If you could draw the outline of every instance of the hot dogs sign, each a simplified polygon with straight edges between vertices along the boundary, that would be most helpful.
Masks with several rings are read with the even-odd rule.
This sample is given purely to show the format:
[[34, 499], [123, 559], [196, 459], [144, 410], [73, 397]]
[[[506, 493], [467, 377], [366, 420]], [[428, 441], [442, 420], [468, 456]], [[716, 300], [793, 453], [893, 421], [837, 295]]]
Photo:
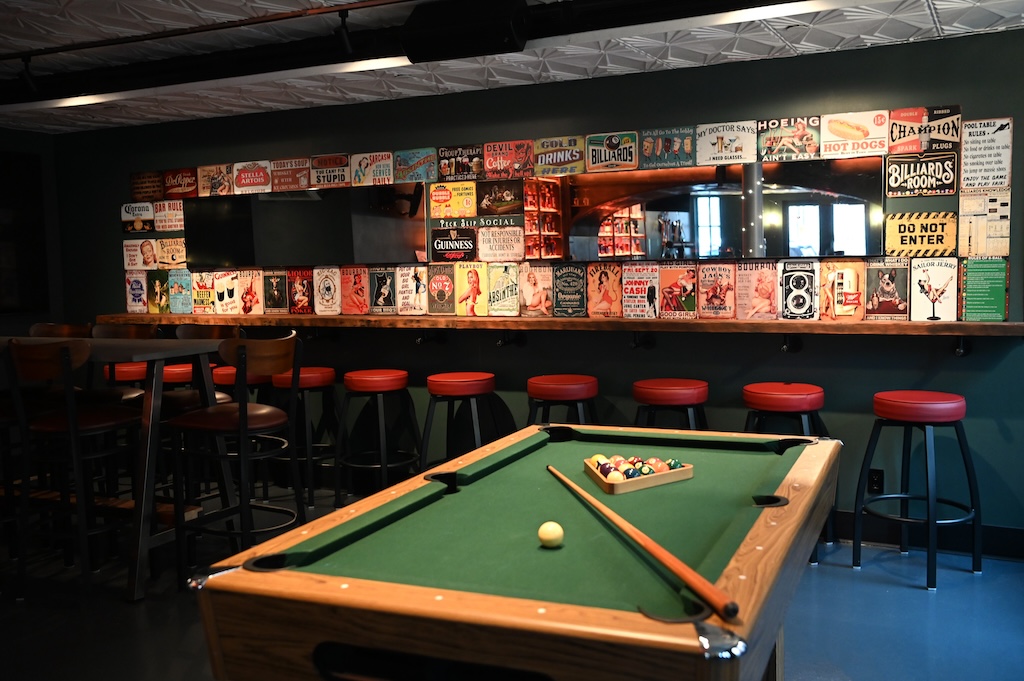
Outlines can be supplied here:
[[885, 155], [888, 147], [887, 139], [889, 118], [887, 110], [825, 115], [821, 117], [821, 158], [840, 158]]

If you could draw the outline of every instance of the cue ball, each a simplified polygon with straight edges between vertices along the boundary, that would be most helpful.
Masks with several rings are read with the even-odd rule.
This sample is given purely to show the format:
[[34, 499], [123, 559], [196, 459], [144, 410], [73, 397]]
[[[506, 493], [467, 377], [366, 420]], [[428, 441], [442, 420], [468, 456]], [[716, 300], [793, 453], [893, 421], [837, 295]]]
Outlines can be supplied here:
[[563, 528], [557, 523], [552, 521], [547, 521], [542, 524], [538, 531], [538, 537], [542, 546], [546, 548], [556, 548], [561, 546], [564, 536]]

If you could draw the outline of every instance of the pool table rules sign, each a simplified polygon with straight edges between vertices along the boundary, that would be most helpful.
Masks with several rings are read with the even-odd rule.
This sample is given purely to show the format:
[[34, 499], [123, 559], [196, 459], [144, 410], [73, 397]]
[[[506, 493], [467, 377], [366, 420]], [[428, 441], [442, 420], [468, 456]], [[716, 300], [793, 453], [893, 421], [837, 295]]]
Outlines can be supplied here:
[[[217, 564], [190, 580], [200, 605], [215, 679], [256, 681], [316, 680], [327, 678], [595, 681], [702, 679], [712, 681], [756, 681], [780, 671], [776, 648], [785, 614], [834, 499], [840, 441], [739, 433], [572, 425], [532, 425], [269, 540]], [[635, 494], [604, 494], [581, 463], [600, 453], [685, 462], [697, 473], [687, 480], [653, 486]], [[549, 520], [562, 528], [560, 542], [539, 543], [539, 531]], [[671, 476], [672, 469], [645, 477]]]

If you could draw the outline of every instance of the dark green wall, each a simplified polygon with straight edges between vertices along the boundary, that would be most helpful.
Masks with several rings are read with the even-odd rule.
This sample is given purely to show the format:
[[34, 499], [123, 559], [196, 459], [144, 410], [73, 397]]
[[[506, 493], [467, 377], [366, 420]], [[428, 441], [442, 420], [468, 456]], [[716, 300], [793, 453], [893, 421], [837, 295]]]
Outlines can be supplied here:
[[[1024, 122], [1024, 95], [998, 67], [1024, 62], [1024, 33], [1018, 31], [919, 44], [557, 84], [550, 84], [398, 101], [64, 135], [55, 140], [64, 295], [70, 320], [124, 310], [118, 208], [127, 199], [131, 171], [339, 151], [367, 151], [758, 118], [785, 113], [823, 113], [923, 105], [961, 104], [966, 119], [1010, 116]], [[781, 335], [655, 334], [653, 348], [634, 348], [631, 332], [526, 332], [526, 346], [499, 346], [500, 332], [449, 332], [445, 343], [416, 343], [419, 332], [357, 330], [319, 334], [311, 345], [316, 356], [341, 370], [386, 364], [410, 367], [414, 384], [422, 385], [426, 374], [437, 370], [484, 369], [497, 373], [499, 389], [522, 425], [525, 415], [524, 381], [529, 374], [558, 371], [594, 372], [601, 378], [603, 419], [615, 422], [632, 421], [629, 383], [636, 378], [673, 375], [699, 377], [711, 382], [710, 421], [716, 429], [741, 429], [744, 415], [739, 401], [743, 383], [756, 380], [812, 381], [827, 389], [825, 417], [833, 435], [844, 440], [839, 507], [850, 509], [855, 475], [871, 425], [871, 394], [882, 389], [924, 388], [962, 392], [968, 396], [969, 415], [966, 424], [980, 473], [986, 525], [1024, 529], [1024, 415], [1024, 349], [1019, 338], [975, 339], [971, 355], [954, 357], [951, 338], [808, 336], [800, 353], [781, 353]], [[1013, 201], [1011, 272], [1018, 273], [1023, 242], [1020, 201]], [[1022, 278], [1014, 277], [1011, 290], [1011, 320], [1022, 320]], [[947, 198], [923, 205], [924, 210], [957, 210]], [[947, 494], [958, 494], [958, 475], [942, 477]], [[1020, 187], [1024, 172], [1017, 153], [1012, 176]], [[964, 55], [986, 55], [981, 61]]]
[[[5, 245], [16, 244], [14, 252], [19, 261], [31, 259], [35, 265], [27, 267], [20, 261], [17, 266], [31, 272], [31, 276], [24, 276], [19, 284], [22, 288], [16, 295], [35, 307], [35, 311], [23, 311], [0, 314], [0, 328], [3, 332], [18, 333], [33, 322], [51, 318], [63, 310], [59, 252], [54, 246], [59, 243], [57, 203], [57, 185], [55, 181], [53, 154], [54, 138], [47, 135], [15, 132], [0, 128], [0, 163], [9, 164], [0, 175], [11, 174], [17, 178], [16, 182], [5, 183], [0, 189], [0, 205], [13, 213], [4, 216], [5, 225], [13, 218], [17, 229], [31, 223], [33, 229], [42, 229], [42, 234], [0, 235]], [[25, 195], [8, 197], [7, 192], [28, 192], [32, 205], [26, 208], [21, 201]], [[26, 220], [17, 216], [21, 210], [32, 211], [36, 217]], [[25, 156], [35, 157], [31, 163], [24, 163]], [[34, 282], [32, 276], [38, 277], [40, 281]]]

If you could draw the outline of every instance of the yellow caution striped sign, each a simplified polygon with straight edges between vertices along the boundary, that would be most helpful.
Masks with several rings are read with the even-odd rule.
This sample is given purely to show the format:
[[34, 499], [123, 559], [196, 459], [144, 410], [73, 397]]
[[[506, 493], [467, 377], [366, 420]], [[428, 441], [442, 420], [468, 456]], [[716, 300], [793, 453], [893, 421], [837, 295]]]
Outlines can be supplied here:
[[904, 257], [936, 257], [956, 255], [957, 243], [957, 214], [953, 212], [906, 212], [886, 215], [884, 232], [885, 255]]

